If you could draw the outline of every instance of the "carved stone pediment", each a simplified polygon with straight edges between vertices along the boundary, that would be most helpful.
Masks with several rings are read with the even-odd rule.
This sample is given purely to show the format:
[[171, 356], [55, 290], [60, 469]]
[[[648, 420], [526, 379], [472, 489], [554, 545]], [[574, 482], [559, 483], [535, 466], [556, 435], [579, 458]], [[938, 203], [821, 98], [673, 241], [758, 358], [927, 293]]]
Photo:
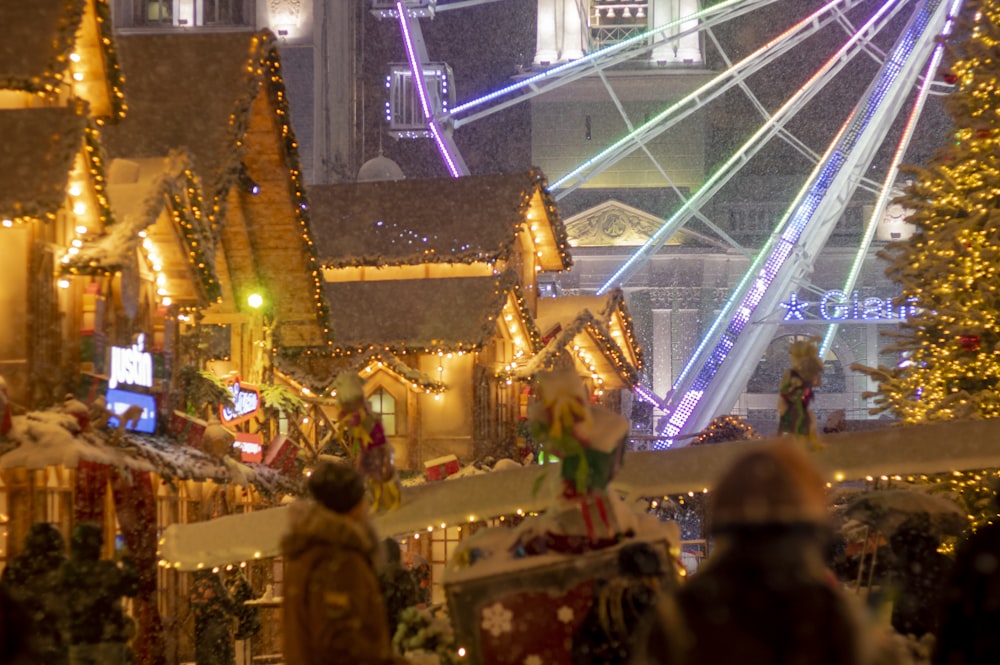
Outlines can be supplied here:
[[[571, 246], [638, 246], [644, 244], [656, 231], [665, 220], [612, 199], [571, 217], [564, 222]], [[667, 244], [679, 244], [679, 238], [675, 236], [669, 240]]]

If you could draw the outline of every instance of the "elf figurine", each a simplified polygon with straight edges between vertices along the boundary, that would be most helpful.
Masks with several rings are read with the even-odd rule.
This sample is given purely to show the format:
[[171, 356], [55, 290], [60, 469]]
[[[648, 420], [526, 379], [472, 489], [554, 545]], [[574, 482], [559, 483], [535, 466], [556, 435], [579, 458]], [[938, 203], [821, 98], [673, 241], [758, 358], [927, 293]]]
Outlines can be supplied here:
[[814, 395], [813, 389], [820, 385], [823, 363], [819, 357], [815, 338], [793, 342], [789, 348], [791, 366], [784, 375], [780, 386], [778, 411], [779, 415], [779, 433], [787, 433], [804, 437], [814, 449], [820, 447], [816, 439], [815, 418], [809, 407]]
[[339, 416], [336, 424], [358, 469], [365, 478], [370, 492], [372, 512], [378, 512], [398, 508], [401, 500], [400, 485], [396, 471], [392, 446], [387, 441], [381, 421], [370, 409], [364, 395], [363, 384], [355, 373], [342, 373], [336, 377], [332, 386], [336, 394]]
[[557, 551], [580, 552], [612, 545], [618, 542], [622, 532], [611, 509], [607, 486], [621, 468], [630, 424], [626, 418], [598, 405], [591, 404], [586, 387], [575, 372], [567, 370], [540, 373], [536, 385], [537, 399], [529, 408], [529, 418], [535, 439], [540, 442], [546, 454], [553, 454], [560, 459], [561, 492], [560, 505], [550, 511], [553, 522], [559, 525], [559, 531], [546, 534], [546, 547]]

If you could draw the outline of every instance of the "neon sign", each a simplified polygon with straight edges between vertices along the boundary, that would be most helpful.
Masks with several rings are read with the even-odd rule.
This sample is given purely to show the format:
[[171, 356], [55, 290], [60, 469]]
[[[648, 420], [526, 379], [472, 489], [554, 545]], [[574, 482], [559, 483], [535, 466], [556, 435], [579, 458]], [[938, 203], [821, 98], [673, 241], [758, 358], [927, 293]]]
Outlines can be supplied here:
[[220, 419], [224, 424], [233, 425], [250, 419], [260, 408], [260, 396], [259, 391], [256, 387], [249, 384], [241, 383], [237, 376], [228, 387], [234, 406], [220, 406]]
[[[843, 290], [835, 289], [824, 293], [816, 303], [797, 299], [797, 294], [792, 293], [787, 301], [780, 303], [785, 312], [784, 321], [801, 321], [818, 318], [829, 322], [859, 321], [882, 322], [900, 322], [917, 312], [916, 300], [911, 298], [901, 305], [893, 305], [893, 298], [882, 298], [874, 297], [860, 298], [858, 292], [853, 292], [850, 297]], [[813, 304], [817, 305], [817, 314], [809, 310]]]
[[111, 353], [110, 374], [108, 384], [110, 388], [115, 389], [119, 384], [139, 386], [149, 388], [153, 388], [153, 362], [151, 354], [143, 350], [145, 334], [139, 334], [135, 344], [130, 347], [111, 347]]

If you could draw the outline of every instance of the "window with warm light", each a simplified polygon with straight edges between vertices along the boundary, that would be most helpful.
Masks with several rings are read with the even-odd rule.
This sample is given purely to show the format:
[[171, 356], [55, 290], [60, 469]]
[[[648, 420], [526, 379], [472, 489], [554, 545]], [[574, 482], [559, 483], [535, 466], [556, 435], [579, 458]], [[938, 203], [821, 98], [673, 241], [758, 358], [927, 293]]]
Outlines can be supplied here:
[[396, 417], [396, 400], [389, 392], [382, 388], [378, 388], [369, 398], [369, 405], [373, 413], [380, 416], [384, 432], [386, 436], [394, 436], [397, 434]]
[[114, 13], [117, 28], [149, 27], [182, 28], [209, 26], [250, 26], [254, 25], [255, 9], [255, 0], [117, 0]]

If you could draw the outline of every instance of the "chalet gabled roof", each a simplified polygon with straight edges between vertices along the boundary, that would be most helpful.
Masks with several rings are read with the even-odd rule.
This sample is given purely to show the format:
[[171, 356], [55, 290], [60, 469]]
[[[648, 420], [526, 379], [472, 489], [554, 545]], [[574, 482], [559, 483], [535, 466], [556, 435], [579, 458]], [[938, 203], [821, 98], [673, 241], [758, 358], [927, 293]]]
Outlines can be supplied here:
[[242, 157], [240, 145], [251, 100], [257, 93], [265, 73], [259, 65], [270, 45], [269, 39], [254, 31], [196, 32], [120, 35], [117, 39], [122, 66], [129, 72], [128, 91], [129, 112], [127, 121], [105, 130], [104, 141], [109, 158], [133, 158], [162, 157], [177, 149], [185, 149], [190, 153], [195, 171], [202, 178], [207, 195], [213, 198], [226, 191], [236, 179]]
[[453, 352], [475, 350], [487, 343], [497, 332], [496, 322], [516, 281], [516, 275], [510, 270], [498, 276], [411, 280], [396, 280], [328, 283], [325, 287], [326, 299], [332, 304], [330, 318], [335, 354], [377, 350], [400, 352], [437, 351]]
[[523, 230], [534, 194], [540, 195], [558, 256], [543, 258], [555, 269], [566, 269], [572, 266], [565, 230], [540, 170], [515, 174], [470, 176], [451, 178], [386, 181], [311, 187], [309, 192], [317, 254], [323, 266], [329, 268], [430, 263], [496, 262], [510, 257], [518, 233]]
[[623, 291], [619, 288], [614, 288], [601, 295], [565, 295], [554, 298], [539, 298], [536, 322], [542, 334], [546, 335], [557, 326], [566, 327], [580, 312], [587, 311], [593, 314], [595, 319], [615, 338], [614, 330], [618, 328], [621, 332], [621, 338], [614, 341], [624, 351], [637, 370], [643, 367], [643, 351], [636, 338], [632, 319], [626, 303]]
[[365, 381], [378, 371], [384, 371], [411, 390], [431, 394], [442, 393], [448, 389], [447, 385], [424, 372], [407, 364], [395, 354], [387, 351], [372, 351], [350, 356], [341, 355], [336, 357], [325, 354], [302, 354], [292, 357], [279, 354], [275, 359], [276, 370], [287, 381], [292, 381], [305, 386], [317, 394], [325, 394], [336, 377], [343, 372], [352, 372], [360, 375]]
[[4, 137], [4, 146], [0, 153], [0, 215], [4, 220], [31, 217], [53, 220], [57, 212], [66, 203], [68, 183], [75, 159], [83, 150], [86, 121], [81, 104], [61, 107], [0, 110], [0, 136]]
[[[592, 365], [605, 377], [613, 377], [613, 382], [605, 381], [605, 387], [616, 387], [633, 388], [639, 381], [638, 366], [632, 362], [630, 357], [610, 332], [608, 324], [612, 316], [624, 306], [624, 297], [618, 289], [601, 296], [567, 296], [539, 299], [536, 323], [544, 336], [545, 346], [532, 357], [517, 365], [509, 374], [510, 378], [527, 379], [541, 371], [551, 369], [562, 354], [568, 350], [580, 365]], [[631, 335], [629, 330], [626, 334], [634, 349], [639, 350]], [[584, 362], [584, 357], [589, 358], [589, 363]]]
[[63, 269], [73, 274], [113, 272], [135, 260], [135, 253], [145, 237], [153, 245], [151, 253], [162, 267], [167, 283], [162, 287], [175, 303], [209, 303], [222, 296], [216, 271], [214, 236], [203, 210], [198, 184], [190, 168], [190, 161], [186, 153], [176, 152], [165, 158], [150, 158], [139, 160], [113, 160], [108, 169], [107, 189], [116, 223], [107, 227], [102, 235], [86, 238], [78, 253], [65, 259]]
[[[61, 87], [69, 83], [79, 95], [91, 103], [93, 112], [99, 117], [116, 119], [124, 115], [123, 79], [118, 63], [112, 31], [111, 10], [106, 0], [13, 0], [0, 3], [0, 23], [4, 28], [4, 39], [0, 41], [0, 88], [41, 94], [53, 98], [62, 93]], [[71, 65], [83, 75], [80, 82], [65, 82], [64, 78], [70, 67], [72, 53], [78, 60]]]
[[[308, 205], [274, 36], [270, 32], [239, 31], [128, 35], [119, 38], [121, 59], [129, 74], [129, 119], [104, 133], [108, 156], [129, 159], [160, 157], [184, 148], [191, 157], [193, 170], [202, 181], [207, 213], [216, 226], [225, 252], [224, 288], [234, 297], [227, 306], [242, 307], [246, 293], [264, 288], [276, 323], [276, 343], [298, 348], [325, 347], [330, 343], [326, 334], [327, 306], [321, 295], [322, 281], [309, 226]], [[245, 195], [238, 185], [244, 170], [262, 185], [259, 196]], [[239, 214], [226, 210], [234, 200], [239, 204]]]

